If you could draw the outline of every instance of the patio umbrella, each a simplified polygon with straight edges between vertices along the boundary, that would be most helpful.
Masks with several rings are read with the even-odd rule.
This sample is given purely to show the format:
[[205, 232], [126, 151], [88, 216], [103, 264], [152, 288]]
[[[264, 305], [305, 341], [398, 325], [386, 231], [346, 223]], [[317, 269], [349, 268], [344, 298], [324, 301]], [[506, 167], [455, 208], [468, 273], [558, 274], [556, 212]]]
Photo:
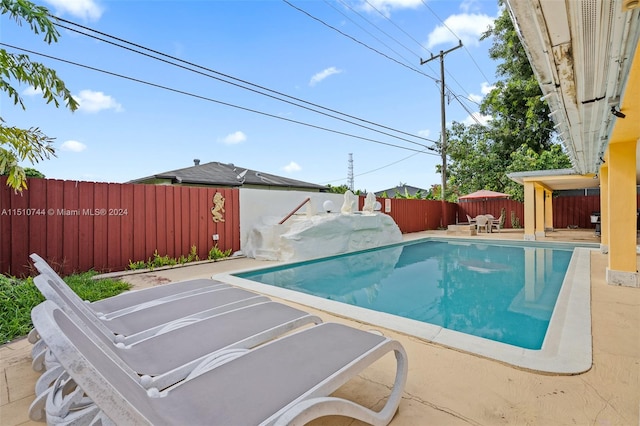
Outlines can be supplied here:
[[471, 201], [493, 199], [505, 198], [509, 198], [511, 196], [508, 194], [487, 190], [480, 190], [475, 192], [459, 197], [459, 200], [467, 200]]

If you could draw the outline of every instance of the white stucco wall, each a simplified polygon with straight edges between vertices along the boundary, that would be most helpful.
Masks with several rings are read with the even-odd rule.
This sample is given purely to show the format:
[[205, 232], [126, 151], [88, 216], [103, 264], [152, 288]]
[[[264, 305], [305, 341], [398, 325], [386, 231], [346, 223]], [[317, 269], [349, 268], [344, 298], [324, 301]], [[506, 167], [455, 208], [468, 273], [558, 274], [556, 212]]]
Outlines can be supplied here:
[[[311, 209], [314, 214], [323, 211], [323, 204], [326, 200], [330, 200], [334, 203], [335, 211], [339, 212], [345, 197], [341, 194], [295, 191], [283, 191], [240, 188], [240, 246], [242, 251], [245, 247], [247, 242], [248, 234], [256, 223], [260, 223], [261, 219], [266, 216], [270, 216], [279, 217], [278, 221], [282, 219], [287, 215], [307, 197], [311, 198]], [[304, 216], [307, 212], [307, 204], [296, 213]]]

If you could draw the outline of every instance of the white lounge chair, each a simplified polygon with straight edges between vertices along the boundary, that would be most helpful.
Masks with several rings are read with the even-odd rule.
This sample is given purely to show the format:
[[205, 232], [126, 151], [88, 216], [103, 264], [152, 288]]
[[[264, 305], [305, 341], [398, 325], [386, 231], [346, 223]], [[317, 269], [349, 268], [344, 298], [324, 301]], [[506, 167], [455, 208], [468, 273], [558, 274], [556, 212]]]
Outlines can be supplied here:
[[[286, 336], [212, 365], [204, 365], [185, 380], [162, 391], [146, 389], [118, 365], [80, 328], [52, 302], [46, 301], [32, 310], [33, 321], [38, 324], [42, 338], [49, 345], [69, 376], [62, 375], [56, 382], [47, 401], [47, 421], [53, 423], [109, 421], [116, 424], [183, 425], [187, 424], [264, 425], [290, 425], [303, 424], [325, 415], [344, 415], [375, 425], [385, 425], [390, 422], [399, 405], [407, 376], [407, 356], [400, 343], [382, 336], [335, 323], [324, 323]], [[349, 400], [328, 396], [375, 361], [392, 351], [396, 354], [397, 369], [393, 389], [383, 409], [377, 412]], [[96, 404], [77, 404], [85, 394]]]
[[[159, 304], [177, 298], [208, 291], [214, 288], [228, 287], [230, 285], [211, 279], [195, 279], [165, 284], [144, 289], [125, 292], [115, 296], [107, 298], [94, 302], [87, 302], [89, 307], [99, 315], [115, 315], [154, 304]], [[65, 282], [45, 260], [34, 252], [30, 257], [34, 263], [35, 268], [42, 274], [45, 274], [58, 281], [61, 286], [68, 286]]]
[[[323, 322], [319, 317], [280, 303], [269, 301], [264, 303], [248, 306], [207, 318], [183, 327], [170, 329], [129, 346], [114, 343], [104, 331], [90, 323], [85, 323], [72, 315], [68, 316], [109, 356], [125, 371], [132, 377], [137, 378], [142, 386], [163, 389], [182, 380], [190, 374], [196, 366], [208, 360], [218, 360], [221, 355], [229, 351], [246, 350], [304, 326]], [[53, 354], [46, 364], [47, 369], [37, 381], [35, 391], [36, 397], [30, 407], [29, 415], [32, 420], [39, 421], [44, 419], [44, 406], [51, 384], [65, 371]], [[34, 327], [40, 329], [43, 324], [34, 320]]]
[[[53, 301], [70, 315], [96, 327], [106, 336], [110, 336], [113, 342], [128, 345], [156, 334], [168, 328], [174, 328], [192, 323], [219, 313], [271, 300], [266, 297], [249, 291], [229, 286], [211, 290], [207, 292], [196, 294], [174, 299], [160, 305], [153, 305], [144, 309], [135, 310], [114, 318], [99, 317], [69, 287], [48, 275], [43, 274], [34, 279], [34, 283], [46, 299]], [[32, 349], [32, 366], [37, 372], [46, 367], [45, 363], [47, 354], [47, 345], [37, 340], [39, 329], [35, 327], [29, 334], [30, 340], [35, 345]]]

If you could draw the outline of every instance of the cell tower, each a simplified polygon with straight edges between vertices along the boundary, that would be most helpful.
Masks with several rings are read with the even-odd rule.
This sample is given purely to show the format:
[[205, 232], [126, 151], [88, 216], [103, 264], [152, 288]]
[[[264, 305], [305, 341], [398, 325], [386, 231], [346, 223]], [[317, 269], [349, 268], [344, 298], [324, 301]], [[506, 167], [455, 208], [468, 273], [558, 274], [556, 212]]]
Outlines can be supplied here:
[[354, 184], [353, 163], [353, 154], [349, 152], [348, 169], [348, 187], [352, 192], [354, 189]]

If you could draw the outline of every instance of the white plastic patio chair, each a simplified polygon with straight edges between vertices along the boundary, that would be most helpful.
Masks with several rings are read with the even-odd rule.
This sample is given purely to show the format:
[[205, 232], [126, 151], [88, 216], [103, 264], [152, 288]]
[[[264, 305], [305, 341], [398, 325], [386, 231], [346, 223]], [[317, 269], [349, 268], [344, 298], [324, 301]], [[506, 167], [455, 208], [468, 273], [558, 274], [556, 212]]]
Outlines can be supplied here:
[[491, 220], [491, 233], [495, 228], [499, 233], [501, 230], [501, 224], [503, 220], [503, 215], [501, 214], [499, 218]]
[[476, 228], [479, 233], [481, 228], [484, 228], [487, 233], [490, 231], [490, 222], [488, 217], [484, 215], [479, 215], [475, 217], [476, 221]]

